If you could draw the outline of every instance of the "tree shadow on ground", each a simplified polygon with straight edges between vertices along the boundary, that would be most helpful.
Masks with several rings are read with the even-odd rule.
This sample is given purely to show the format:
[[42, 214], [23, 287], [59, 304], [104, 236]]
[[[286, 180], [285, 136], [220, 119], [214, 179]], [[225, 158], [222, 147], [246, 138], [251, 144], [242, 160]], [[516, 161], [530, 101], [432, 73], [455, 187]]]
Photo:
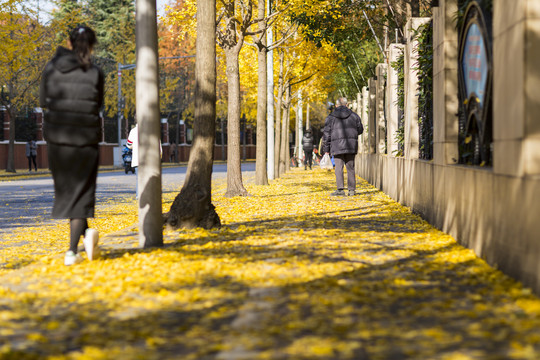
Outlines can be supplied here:
[[[45, 358], [49, 356], [88, 351], [92, 348], [114, 353], [114, 349], [123, 348], [124, 355], [148, 359], [223, 359], [233, 348], [250, 355], [249, 359], [442, 359], [446, 356], [462, 354], [472, 359], [518, 359], [515, 349], [521, 346], [533, 354], [540, 354], [540, 346], [531, 340], [539, 337], [539, 317], [532, 318], [516, 305], [516, 300], [531, 297], [523, 293], [517, 294], [499, 290], [516, 287], [515, 283], [476, 259], [452, 264], [435, 260], [438, 256], [455, 251], [458, 245], [453, 244], [427, 251], [415, 251], [409, 256], [376, 264], [363, 263], [353, 270], [344, 270], [332, 275], [324, 274], [304, 281], [293, 276], [281, 286], [268, 286], [227, 275], [202, 275], [193, 282], [148, 283], [139, 289], [132, 289], [130, 296], [138, 298], [141, 307], [130, 305], [112, 307], [107, 301], [92, 300], [73, 303], [57, 298], [43, 298], [38, 294], [25, 296], [18, 302], [0, 301], [0, 312], [16, 316], [17, 321], [2, 321], [1, 345], [8, 345], [10, 350], [0, 353], [0, 359], [25, 358]], [[300, 260], [313, 252], [312, 244], [298, 244], [295, 248], [275, 249], [273, 245], [250, 247], [242, 250], [228, 247], [197, 250], [197, 256], [210, 259], [225, 258], [242, 266], [267, 259], [269, 265], [276, 265], [275, 251], [282, 251], [286, 262], [293, 258]], [[179, 293], [199, 290], [202, 296], [192, 298], [189, 303], [163, 301], [162, 293]], [[182, 246], [169, 246], [162, 250], [188, 258], [194, 253]], [[312, 260], [320, 264], [349, 261], [345, 258], [318, 256]], [[387, 253], [398, 249], [386, 246]], [[153, 305], [145, 308], [145, 300]]]

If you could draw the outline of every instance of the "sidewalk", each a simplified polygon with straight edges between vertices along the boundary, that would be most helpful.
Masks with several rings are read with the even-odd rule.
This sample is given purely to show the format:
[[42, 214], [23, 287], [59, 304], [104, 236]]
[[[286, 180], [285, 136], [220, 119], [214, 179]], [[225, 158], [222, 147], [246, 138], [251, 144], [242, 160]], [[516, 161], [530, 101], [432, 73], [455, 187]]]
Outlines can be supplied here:
[[[273, 359], [442, 359], [540, 359], [540, 299], [457, 244], [453, 238], [437, 230], [365, 182], [359, 180], [356, 197], [330, 197], [335, 182], [333, 173], [317, 169], [312, 171], [294, 170], [267, 186], [254, 186], [251, 179], [244, 180], [251, 197], [224, 199], [225, 183], [215, 183], [213, 201], [224, 225], [221, 229], [168, 231], [164, 233], [166, 245], [163, 249], [137, 250], [136, 205], [130, 202], [97, 210], [98, 216], [91, 224], [100, 230], [104, 258], [66, 268], [62, 263], [67, 240], [67, 225], [45, 226], [24, 230], [3, 241], [7, 250], [0, 251], [0, 359], [218, 359], [222, 360]], [[163, 196], [165, 212], [176, 194], [166, 192]], [[28, 244], [20, 248], [8, 244], [23, 240]]]

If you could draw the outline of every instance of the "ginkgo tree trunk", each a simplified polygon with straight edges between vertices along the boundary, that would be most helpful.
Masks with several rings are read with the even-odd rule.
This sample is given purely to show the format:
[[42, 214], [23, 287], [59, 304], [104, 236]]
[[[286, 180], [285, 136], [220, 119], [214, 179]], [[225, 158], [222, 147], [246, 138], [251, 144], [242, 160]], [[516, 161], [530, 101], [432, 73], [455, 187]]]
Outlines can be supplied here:
[[211, 184], [215, 130], [216, 104], [216, 29], [215, 25], [216, 17], [216, 0], [199, 0], [197, 4], [197, 24], [195, 82], [195, 104], [194, 137], [189, 159], [186, 177], [183, 187], [175, 199], [169, 211], [165, 216], [167, 225], [176, 228], [182, 227], [187, 228], [203, 227], [207, 229], [221, 226], [220, 219], [211, 201]]
[[257, 141], [256, 154], [256, 166], [255, 181], [256, 185], [268, 185], [268, 179], [266, 162], [267, 142], [267, 125], [266, 121], [267, 109], [267, 54], [268, 50], [267, 46], [265, 33], [267, 26], [267, 22], [265, 18], [265, 14], [266, 0], [258, 0], [258, 14], [260, 35], [257, 43], [258, 53], [258, 76], [257, 109], [257, 130], [256, 137]]
[[279, 175], [285, 174], [288, 169], [287, 163], [288, 165], [289, 149], [289, 122], [290, 90], [290, 86], [287, 81], [284, 85], [284, 98], [282, 102], [282, 107], [281, 142], [279, 158]]
[[[267, 54], [278, 47], [296, 32], [296, 27], [294, 24], [288, 25], [288, 30], [284, 31], [284, 35], [281, 39], [270, 44], [266, 43], [266, 32], [277, 18], [282, 15], [290, 4], [285, 6], [285, 8], [275, 11], [271, 15], [269, 10], [269, 15], [265, 17], [265, 0], [258, 0], [258, 14], [257, 20], [259, 29], [254, 39], [258, 52], [258, 80], [257, 103], [257, 142], [256, 165], [256, 171], [255, 180], [257, 185], [268, 185], [268, 178], [266, 161], [267, 149], [267, 141], [274, 141], [273, 137], [267, 140], [267, 118], [266, 120], [268, 101]], [[277, 127], [277, 132], [280, 132], [279, 127]], [[270, 95], [273, 96], [273, 88]]]
[[137, 55], [136, 88], [137, 112], [139, 127], [138, 141], [139, 149], [138, 186], [140, 190], [139, 201], [139, 245], [144, 248], [162, 246], [163, 242], [162, 230], [163, 226], [161, 192], [160, 136], [159, 103], [159, 88], [156, 11], [156, 0], [136, 0], [136, 41]]
[[279, 65], [278, 80], [277, 99], [276, 106], [275, 123], [274, 164], [274, 170], [276, 178], [283, 174], [280, 171], [280, 165], [281, 143], [281, 124], [282, 102], [284, 91], [283, 77], [284, 55], [281, 50], [279, 53]]
[[252, 24], [252, 11], [253, 5], [250, 0], [245, 1], [239, 1], [241, 9], [241, 15], [239, 20], [236, 16], [236, 0], [225, 1], [221, 16], [222, 20], [224, 24], [222, 29], [217, 30], [218, 43], [224, 51], [226, 59], [226, 69], [228, 93], [228, 106], [227, 113], [228, 119], [227, 178], [227, 188], [225, 197], [244, 196], [249, 195], [243, 184], [242, 180], [240, 154], [240, 88], [239, 55], [244, 43], [245, 36], [249, 28]]

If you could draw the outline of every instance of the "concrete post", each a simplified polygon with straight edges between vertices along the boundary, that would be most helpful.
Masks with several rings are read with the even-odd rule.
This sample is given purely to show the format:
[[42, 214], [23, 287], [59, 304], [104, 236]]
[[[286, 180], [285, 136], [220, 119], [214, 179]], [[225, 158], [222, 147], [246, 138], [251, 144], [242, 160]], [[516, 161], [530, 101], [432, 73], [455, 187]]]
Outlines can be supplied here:
[[433, 57], [434, 61], [433, 68], [433, 147], [433, 160], [435, 164], [444, 165], [458, 163], [458, 136], [459, 126], [457, 117], [458, 107], [458, 36], [455, 24], [453, 19], [457, 11], [457, 0], [439, 1], [439, 6], [433, 8]]
[[368, 138], [369, 130], [369, 91], [367, 87], [362, 88], [361, 106], [361, 110], [359, 113], [364, 127], [364, 131], [362, 135], [362, 142], [361, 153], [369, 153], [369, 142]]
[[493, 159], [494, 173], [515, 176], [529, 176], [540, 175], [540, 122], [538, 117], [540, 113], [540, 69], [537, 62], [540, 57], [540, 2], [533, 0], [515, 0], [510, 7], [506, 0], [494, 0], [493, 5], [493, 137], [494, 142]]
[[376, 77], [377, 75], [376, 84], [376, 129], [375, 127], [376, 135], [376, 152], [379, 154], [386, 154], [386, 135], [385, 102], [385, 80], [387, 68], [387, 64], [378, 64], [376, 67]]
[[[43, 124], [44, 116], [43, 109], [39, 108], [38, 107], [35, 111], [36, 119], [36, 125], [37, 129], [36, 134], [36, 141], [44, 141], [43, 134]], [[102, 133], [102, 138], [105, 136]], [[102, 132], [104, 134], [103, 129], [102, 127]]]
[[417, 159], [419, 155], [419, 141], [418, 118], [418, 72], [415, 70], [418, 59], [418, 42], [415, 35], [418, 28], [430, 21], [430, 18], [410, 18], [407, 23], [405, 29], [405, 36], [407, 42], [405, 46], [404, 69], [405, 105], [405, 136], [404, 157], [410, 159]]
[[163, 144], [169, 144], [170, 141], [169, 136], [169, 128], [168, 119], [166, 118], [162, 119], [161, 120], [161, 128], [162, 136], [161, 134]]
[[377, 127], [376, 118], [377, 109], [376, 102], [376, 81], [374, 78], [370, 78], [368, 82], [369, 86], [369, 93], [368, 110], [369, 108], [368, 117], [368, 133], [369, 153], [376, 153], [376, 131]]
[[10, 119], [9, 112], [3, 109], [0, 109], [0, 110], [3, 114], [3, 120], [4, 118], [3, 127], [3, 137], [5, 140], [9, 140], [10, 126]]
[[403, 51], [403, 44], [390, 44], [389, 49], [389, 56], [388, 58], [390, 63], [388, 67], [387, 75], [386, 98], [387, 99], [386, 104], [387, 109], [386, 113], [387, 131], [387, 153], [391, 156], [395, 155], [398, 150], [398, 146], [396, 138], [396, 132], [398, 128], [399, 115], [398, 106], [398, 96], [397, 92], [398, 86], [398, 72], [391, 65], [392, 62], [396, 61]]

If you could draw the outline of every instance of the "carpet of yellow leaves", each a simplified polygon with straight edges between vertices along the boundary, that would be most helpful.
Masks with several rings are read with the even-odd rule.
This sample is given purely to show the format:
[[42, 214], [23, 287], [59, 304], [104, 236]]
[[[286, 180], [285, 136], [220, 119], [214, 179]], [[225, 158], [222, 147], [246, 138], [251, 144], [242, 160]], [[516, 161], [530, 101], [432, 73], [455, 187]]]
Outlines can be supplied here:
[[[61, 262], [68, 243], [68, 223], [43, 224], [5, 235], [0, 252], [0, 359], [316, 359], [540, 359], [540, 300], [518, 283], [488, 265], [469, 251], [364, 181], [359, 181], [357, 197], [329, 197], [334, 185], [333, 173], [321, 170], [306, 171], [294, 170], [267, 186], [255, 186], [249, 178], [245, 185], [251, 197], [224, 199], [225, 184], [215, 183], [213, 201], [223, 223], [222, 229], [166, 231], [164, 249], [138, 250], [136, 244], [137, 205], [133, 199], [111, 204], [100, 204], [90, 225], [101, 231], [104, 256], [99, 260], [65, 268]], [[163, 193], [164, 210], [168, 209], [176, 192]]]

